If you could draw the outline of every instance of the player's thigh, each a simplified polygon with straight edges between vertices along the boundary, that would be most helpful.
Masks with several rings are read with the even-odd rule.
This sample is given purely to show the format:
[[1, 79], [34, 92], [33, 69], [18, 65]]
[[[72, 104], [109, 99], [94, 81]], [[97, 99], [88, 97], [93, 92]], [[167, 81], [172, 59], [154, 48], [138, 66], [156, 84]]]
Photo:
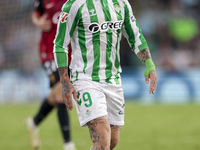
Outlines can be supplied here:
[[48, 75], [49, 76], [50, 84], [51, 91], [48, 98], [48, 102], [53, 105], [55, 106], [58, 103], [63, 103], [63, 101], [61, 91], [61, 87], [62, 89], [61, 85], [58, 71], [56, 67], [55, 62], [54, 60], [50, 61], [46, 61], [43, 65], [43, 67]]
[[59, 74], [54, 60], [50, 60], [52, 61], [47, 61], [43, 63], [43, 67], [46, 73], [49, 77], [50, 85], [49, 83], [51, 89], [56, 83], [60, 81]]
[[99, 117], [106, 116], [107, 114], [107, 109], [106, 96], [98, 86], [98, 82], [90, 81], [85, 81], [77, 80], [79, 81], [75, 81], [73, 84], [76, 90], [77, 94], [78, 101], [79, 102], [75, 101], [78, 117], [80, 122], [81, 127], [87, 125], [88, 122]]
[[88, 122], [87, 125], [88, 126], [91, 138], [91, 139], [93, 142], [94, 143], [110, 144], [110, 136], [111, 132], [110, 128], [110, 124], [109, 124], [107, 116], [101, 116], [103, 117], [99, 117]]
[[49, 96], [49, 100], [53, 102], [59, 103], [63, 103], [62, 93], [61, 92], [62, 86], [60, 82], [57, 82], [51, 89], [51, 91]]

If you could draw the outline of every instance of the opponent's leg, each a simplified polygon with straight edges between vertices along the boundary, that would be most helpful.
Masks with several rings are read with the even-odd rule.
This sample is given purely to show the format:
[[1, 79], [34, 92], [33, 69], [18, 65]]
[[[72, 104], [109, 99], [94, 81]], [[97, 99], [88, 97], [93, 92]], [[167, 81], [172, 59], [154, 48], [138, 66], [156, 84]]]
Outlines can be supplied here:
[[[48, 98], [44, 100], [40, 106], [38, 113], [33, 117], [35, 118], [30, 117], [27, 119], [26, 120], [26, 124], [29, 134], [31, 146], [34, 148], [38, 148], [39, 146], [38, 130], [38, 126], [51, 111], [54, 107], [55, 106], [58, 104], [53, 101], [50, 101], [48, 96]], [[48, 61], [43, 64], [44, 69], [46, 70], [47, 74], [49, 74], [50, 83], [50, 87], [53, 87], [56, 82], [59, 81], [59, 76], [57, 72], [57, 74], [52, 71], [52, 75], [51, 73], [50, 75], [48, 71], [51, 70], [52, 63], [55, 61]], [[51, 97], [51, 99], [53, 99], [53, 95], [49, 97]], [[44, 65], [46, 64], [51, 64], [49, 65]]]
[[100, 117], [90, 121], [90, 122], [87, 123], [89, 130], [92, 142], [93, 142], [92, 150], [108, 150], [110, 149], [111, 133], [110, 125], [108, 121], [107, 116], [102, 116], [104, 117]]
[[57, 103], [57, 113], [60, 126], [61, 130], [64, 140], [65, 143], [68, 143], [70, 140], [70, 128], [68, 112], [64, 103], [63, 102], [61, 91], [61, 85], [60, 83], [56, 83], [52, 89], [52, 90], [49, 97], [49, 101], [52, 103]]
[[29, 134], [29, 138], [31, 146], [32, 147], [35, 149], [37, 149], [39, 146], [39, 140], [38, 133], [39, 131], [38, 126], [49, 113], [53, 108], [55, 106], [53, 106], [49, 104], [47, 99], [45, 99], [42, 103], [38, 112], [33, 119], [32, 117], [27, 118], [25, 124], [27, 128]]
[[71, 140], [70, 133], [70, 125], [68, 112], [65, 105], [66, 104], [60, 103], [57, 105], [58, 111], [58, 117], [60, 125], [61, 130], [64, 140], [65, 144], [64, 145], [64, 150], [76, 150], [75, 145]]
[[38, 126], [43, 120], [51, 111], [54, 107], [53, 105], [49, 104], [48, 99], [45, 99], [42, 103], [40, 108], [38, 112], [34, 117], [33, 119], [36, 126]]
[[70, 131], [69, 118], [65, 104], [61, 103], [60, 102], [57, 106], [58, 111], [57, 112], [58, 118], [60, 125], [61, 130], [64, 140], [65, 144], [66, 143], [70, 141]]
[[63, 138], [64, 138], [64, 150], [76, 150], [75, 145], [71, 140], [70, 133], [70, 125], [68, 112], [64, 103], [63, 102], [62, 93], [61, 95], [61, 90], [62, 86], [61, 86], [60, 82], [59, 82], [54, 85], [50, 94], [49, 98], [48, 98], [50, 103], [53, 104], [57, 103], [57, 113], [60, 126]]
[[121, 128], [123, 126], [111, 125], [110, 124], [111, 130], [111, 140], [110, 149], [113, 150], [114, 148], [118, 143], [120, 138], [120, 134]]

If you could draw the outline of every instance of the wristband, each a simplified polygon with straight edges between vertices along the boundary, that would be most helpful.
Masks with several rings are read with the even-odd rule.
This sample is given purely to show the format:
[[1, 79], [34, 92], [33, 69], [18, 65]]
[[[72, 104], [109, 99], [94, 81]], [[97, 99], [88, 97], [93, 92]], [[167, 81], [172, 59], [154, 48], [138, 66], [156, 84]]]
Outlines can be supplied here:
[[144, 73], [144, 76], [149, 76], [150, 75], [150, 71], [156, 71], [156, 69], [153, 61], [151, 60], [153, 59], [148, 58], [147, 60], [146, 58], [145, 64], [147, 68]]

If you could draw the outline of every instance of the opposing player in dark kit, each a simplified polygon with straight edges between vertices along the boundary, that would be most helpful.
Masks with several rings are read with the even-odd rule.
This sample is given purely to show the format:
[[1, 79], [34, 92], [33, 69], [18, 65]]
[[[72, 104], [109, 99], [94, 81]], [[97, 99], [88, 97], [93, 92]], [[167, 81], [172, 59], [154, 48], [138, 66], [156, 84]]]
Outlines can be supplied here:
[[[48, 97], [42, 103], [38, 112], [34, 117], [30, 117], [26, 119], [26, 125], [29, 132], [30, 142], [31, 146], [36, 150], [39, 146], [38, 127], [39, 125], [51, 111], [55, 107], [57, 106], [57, 110], [58, 118], [61, 130], [64, 140], [64, 150], [76, 150], [74, 143], [70, 140], [70, 126], [68, 113], [62, 99], [61, 91], [61, 87], [59, 75], [56, 67], [53, 55], [53, 41], [55, 37], [57, 26], [58, 19], [61, 12], [62, 5], [67, 1], [65, 0], [35, 0], [34, 10], [32, 16], [32, 20], [35, 25], [42, 30], [42, 33], [40, 41], [39, 50], [41, 62], [45, 70], [49, 77], [50, 81], [50, 85], [51, 91]], [[72, 47], [69, 46], [70, 51], [69, 52], [69, 59], [71, 56], [70, 52]], [[70, 64], [70, 59], [69, 62]]]

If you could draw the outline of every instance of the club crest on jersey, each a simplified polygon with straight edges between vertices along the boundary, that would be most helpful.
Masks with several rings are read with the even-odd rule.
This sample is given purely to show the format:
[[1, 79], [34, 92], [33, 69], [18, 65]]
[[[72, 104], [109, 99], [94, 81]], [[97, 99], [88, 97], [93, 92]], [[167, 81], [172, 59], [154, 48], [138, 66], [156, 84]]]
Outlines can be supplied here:
[[108, 29], [112, 30], [116, 30], [121, 29], [123, 22], [124, 21], [117, 21], [113, 22], [109, 21], [110, 22], [103, 22], [103, 23], [99, 25], [98, 23], [92, 23], [88, 26], [88, 30], [93, 33], [95, 33], [99, 31], [99, 30], [102, 31], [107, 31]]
[[115, 4], [115, 11], [119, 13], [120, 12], [120, 8], [118, 4]]
[[64, 23], [66, 22], [69, 14], [64, 12], [63, 12], [61, 16], [61, 22]]

